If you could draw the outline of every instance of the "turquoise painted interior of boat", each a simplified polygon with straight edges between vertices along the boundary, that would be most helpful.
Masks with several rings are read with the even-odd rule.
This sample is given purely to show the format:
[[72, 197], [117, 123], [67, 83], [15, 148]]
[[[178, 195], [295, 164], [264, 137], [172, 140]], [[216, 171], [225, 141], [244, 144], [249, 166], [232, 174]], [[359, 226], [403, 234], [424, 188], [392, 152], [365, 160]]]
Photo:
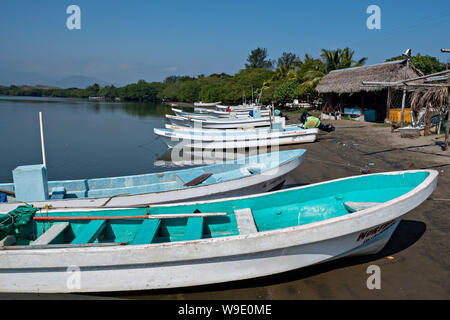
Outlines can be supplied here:
[[[343, 204], [348, 201], [357, 202], [375, 202], [382, 203], [398, 197], [414, 189], [428, 177], [429, 172], [407, 172], [398, 174], [380, 174], [363, 176], [295, 189], [288, 189], [256, 196], [220, 200], [208, 202], [165, 206], [154, 206], [149, 209], [143, 208], [120, 210], [111, 210], [92, 212], [59, 212], [51, 213], [51, 217], [81, 217], [124, 216], [172, 214], [191, 213], [197, 210], [203, 213], [226, 212], [226, 216], [210, 216], [206, 217], [158, 219], [160, 223], [148, 243], [155, 243], [179, 241], [186, 239], [188, 230], [190, 234], [197, 227], [197, 238], [213, 238], [236, 235], [238, 231], [234, 210], [250, 208], [258, 231], [266, 231], [295, 226], [304, 225], [350, 214]], [[108, 220], [101, 235], [92, 242], [125, 242], [131, 244], [143, 227], [142, 223], [143, 219], [122, 219]], [[59, 241], [70, 244], [88, 228], [90, 220], [81, 221], [75, 220], [70, 222], [70, 228]], [[51, 222], [34, 221], [22, 230], [24, 234], [31, 235], [38, 237], [52, 226]], [[39, 212], [36, 216], [47, 216], [46, 212]], [[199, 219], [202, 223], [190, 223], [193, 219]], [[26, 239], [21, 243], [27, 243]]]
[[[197, 186], [205, 186], [228, 181], [235, 180], [255, 174], [262, 173], [287, 163], [303, 155], [307, 151], [303, 149], [294, 149], [251, 156], [221, 163], [180, 170], [157, 173], [118, 177], [89, 179], [58, 181], [48, 181], [48, 188], [49, 192], [55, 188], [65, 188], [66, 194], [64, 199], [73, 198], [97, 198], [108, 197], [127, 194], [131, 195], [184, 189], [189, 188], [195, 188], [196, 186], [184, 186], [185, 183], [205, 173], [211, 173], [213, 174]], [[0, 184], [0, 189], [14, 192], [14, 183]]]
[[311, 223], [349, 214], [343, 203], [348, 201], [357, 202], [386, 202], [398, 197], [410, 191], [426, 179], [428, 172], [407, 173], [394, 175], [382, 174], [363, 176], [316, 185], [299, 189], [286, 189], [281, 192], [269, 193], [265, 195], [225, 201], [217, 201], [192, 205], [156, 206], [151, 208], [151, 214], [157, 214], [190, 213], [197, 209], [203, 212], [226, 212], [232, 215], [235, 209], [251, 208], [258, 231], [265, 231]]

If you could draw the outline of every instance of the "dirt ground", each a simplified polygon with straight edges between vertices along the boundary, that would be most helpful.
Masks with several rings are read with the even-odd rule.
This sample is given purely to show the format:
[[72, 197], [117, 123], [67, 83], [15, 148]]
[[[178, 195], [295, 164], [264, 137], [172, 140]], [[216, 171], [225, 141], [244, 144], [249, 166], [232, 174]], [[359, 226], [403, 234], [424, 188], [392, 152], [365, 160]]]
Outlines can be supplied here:
[[[305, 148], [307, 152], [305, 161], [289, 176], [284, 188], [361, 174], [361, 168], [368, 168], [371, 173], [412, 169], [433, 169], [439, 172], [438, 186], [431, 197], [414, 210], [405, 215], [386, 247], [378, 254], [364, 257], [346, 258], [280, 274], [261, 278], [229, 283], [189, 288], [89, 296], [75, 295], [79, 299], [88, 298], [169, 299], [197, 299], [201, 300], [216, 299], [228, 300], [301, 299], [450, 299], [450, 252], [449, 248], [450, 204], [450, 151], [442, 151], [443, 136], [437, 140], [435, 135], [416, 139], [400, 138], [400, 133], [391, 133], [390, 127], [368, 123], [345, 120], [331, 121], [337, 130], [330, 133], [320, 132], [318, 142], [291, 146], [287, 148]], [[371, 265], [378, 265], [381, 271], [381, 289], [368, 290], [366, 283], [369, 276], [366, 269]]]
[[[450, 151], [444, 152], [441, 147], [444, 138], [436, 140], [434, 135], [415, 139], [401, 138], [399, 133], [391, 133], [391, 128], [369, 123], [343, 120], [331, 121], [337, 129], [332, 133], [321, 133], [317, 142], [288, 147], [307, 149], [306, 160], [289, 177], [285, 187], [312, 183], [360, 174], [361, 168], [368, 167], [371, 173], [412, 169], [434, 169], [439, 171], [438, 186], [430, 198], [417, 208], [405, 215], [386, 247], [379, 254], [363, 257], [347, 258], [267, 277], [231, 283], [183, 289], [165, 290], [120, 296], [124, 298], [151, 299], [251, 299], [446, 299], [450, 299], [450, 252], [449, 247], [450, 207]], [[381, 271], [381, 289], [369, 290], [366, 285], [368, 275], [367, 268], [371, 265], [378, 265]]]

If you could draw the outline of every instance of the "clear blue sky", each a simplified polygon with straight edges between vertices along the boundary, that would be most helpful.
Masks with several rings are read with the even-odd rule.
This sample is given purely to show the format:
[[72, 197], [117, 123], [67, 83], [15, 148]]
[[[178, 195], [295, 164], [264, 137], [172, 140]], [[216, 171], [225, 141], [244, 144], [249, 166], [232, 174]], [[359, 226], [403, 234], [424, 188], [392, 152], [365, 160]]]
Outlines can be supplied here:
[[[418, 52], [435, 56], [445, 62], [450, 59], [450, 54], [441, 53], [439, 49], [450, 47], [450, 0], [417, 1], [413, 0], [377, 1], [336, 1], [232, 0], [128, 1], [116, 0], [112, 1], [94, 0], [86, 1], [44, 0], [38, 1], [2, 0], [0, 12], [0, 73], [3, 79], [20, 75], [24, 77], [41, 77], [44, 83], [46, 79], [78, 75], [90, 76], [117, 84], [123, 84], [143, 79], [150, 81], [159, 81], [170, 75], [193, 75], [225, 72], [233, 74], [243, 67], [249, 52], [256, 47], [266, 47], [271, 58], [276, 59], [285, 51], [303, 56], [306, 52], [318, 58], [321, 48], [334, 49], [348, 46], [355, 50], [356, 58], [368, 57], [367, 64], [375, 64], [412, 48], [414, 55]], [[366, 26], [366, 7], [376, 3], [381, 9], [381, 30], [369, 30]], [[81, 30], [68, 30], [65, 25], [68, 15], [65, 10], [71, 3], [81, 7]]]

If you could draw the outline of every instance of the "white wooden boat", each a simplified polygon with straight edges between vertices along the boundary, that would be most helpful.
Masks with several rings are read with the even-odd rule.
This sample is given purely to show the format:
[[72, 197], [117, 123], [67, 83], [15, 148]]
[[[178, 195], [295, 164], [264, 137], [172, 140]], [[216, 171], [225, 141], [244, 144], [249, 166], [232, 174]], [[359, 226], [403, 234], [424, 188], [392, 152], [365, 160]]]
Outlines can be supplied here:
[[188, 118], [186, 117], [193, 118], [197, 118], [201, 119], [210, 118], [211, 116], [211, 115], [209, 111], [207, 112], [203, 111], [191, 112], [184, 111], [180, 109], [174, 108], [170, 109], [174, 112], [176, 116], [183, 117]]
[[[93, 292], [162, 289], [219, 283], [260, 277], [293, 270], [346, 256], [373, 254], [379, 252], [387, 243], [403, 216], [418, 206], [430, 196], [437, 184], [438, 172], [433, 170], [415, 170], [356, 176], [262, 194], [216, 200], [155, 206], [149, 208], [106, 210], [44, 210], [34, 213], [25, 207], [20, 217], [29, 218], [28, 223], [20, 228], [7, 246], [0, 247], [0, 292]], [[18, 238], [22, 243], [12, 244]]]
[[269, 110], [269, 108], [264, 108], [263, 106], [254, 104], [247, 104], [234, 106], [230, 106], [222, 105], [219, 104], [215, 106], [217, 110], [226, 111], [226, 110], [237, 111], [248, 111], [253, 110], [256, 108], [258, 108], [262, 110]]
[[154, 133], [162, 138], [166, 145], [170, 148], [180, 147], [178, 148], [212, 149], [252, 148], [314, 142], [317, 138], [318, 128], [310, 129], [304, 129], [298, 126], [290, 126], [283, 129], [257, 130], [230, 130], [219, 132], [194, 130], [190, 131], [170, 129], [162, 129], [154, 128]]
[[[58, 208], [91, 207], [143, 207], [152, 204], [185, 201], [191, 199], [211, 199], [235, 195], [249, 194], [268, 191], [278, 187], [284, 183], [287, 174], [301, 164], [304, 158], [305, 150], [297, 149], [257, 155], [200, 167], [149, 174], [119, 177], [60, 181], [48, 181], [48, 187], [49, 193], [48, 200], [34, 201], [27, 199], [17, 199], [8, 195], [8, 202], [0, 202], [0, 213], [7, 213], [25, 202], [39, 208], [49, 207]], [[14, 183], [0, 184], [0, 190], [11, 193], [16, 192]]]
[[216, 106], [216, 105], [221, 103], [220, 101], [218, 102], [209, 103], [199, 102], [195, 102], [194, 105], [200, 107], [212, 107]]
[[174, 125], [194, 127], [202, 128], [225, 129], [248, 128], [255, 127], [268, 126], [271, 124], [270, 117], [265, 117], [255, 118], [251, 117], [241, 118], [225, 119], [213, 117], [203, 119], [199, 119], [188, 117], [182, 117], [178, 116], [166, 115], [166, 118]]
[[[236, 110], [226, 111], [216, 110], [212, 110], [208, 113], [212, 116], [223, 118], [244, 117], [248, 117], [251, 112], [253, 112], [253, 110]], [[268, 117], [270, 114], [270, 110], [260, 110], [260, 115], [263, 117]]]
[[[256, 131], [260, 132], [265, 131], [271, 131], [272, 129], [270, 126], [266, 127], [259, 127], [253, 128], [255, 127], [246, 128], [224, 129], [216, 129], [200, 128], [184, 126], [179, 126], [166, 123], [165, 128], [174, 130], [179, 131], [184, 131], [189, 132], [193, 131], [198, 132], [215, 132], [219, 133], [228, 132], [239, 132]], [[304, 128], [299, 124], [291, 124], [289, 125], [284, 125], [284, 128]], [[281, 118], [276, 120], [280, 121], [283, 126], [284, 122]]]
[[[224, 118], [233, 118], [242, 117], [244, 118], [249, 117], [250, 111], [223, 111], [215, 110], [203, 111], [189, 112], [181, 110], [182, 109], [172, 108], [172, 110], [176, 116], [193, 118], [200, 119], [205, 119], [213, 117]], [[261, 116], [267, 116], [271, 115], [269, 110], [261, 110]]]

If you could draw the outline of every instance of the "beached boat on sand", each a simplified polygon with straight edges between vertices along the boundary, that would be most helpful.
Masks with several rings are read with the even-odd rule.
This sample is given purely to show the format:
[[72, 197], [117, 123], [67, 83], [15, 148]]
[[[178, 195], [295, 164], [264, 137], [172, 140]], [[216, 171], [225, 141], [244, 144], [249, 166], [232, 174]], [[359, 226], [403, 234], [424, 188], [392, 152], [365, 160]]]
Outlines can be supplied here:
[[[256, 155], [215, 164], [186, 169], [141, 175], [105, 178], [59, 181], [48, 181], [48, 200], [35, 201], [31, 199], [21, 198], [17, 199], [9, 195], [6, 202], [0, 202], [0, 213], [7, 213], [25, 202], [39, 208], [47, 207], [60, 208], [87, 207], [143, 207], [151, 204], [184, 201], [191, 199], [213, 199], [226, 196], [231, 196], [269, 191], [282, 185], [286, 179], [286, 175], [302, 163], [306, 150], [298, 149]], [[0, 184], [0, 193], [5, 192], [13, 195], [19, 191], [14, 183]], [[28, 179], [25, 184], [32, 184]]]
[[[403, 216], [426, 200], [436, 187], [438, 172], [433, 170], [415, 170], [356, 176], [263, 194], [209, 201], [183, 203], [155, 206], [149, 208], [106, 210], [42, 210], [34, 214], [25, 207], [22, 212], [10, 213], [23, 222], [18, 228], [20, 232], [9, 236], [9, 245], [0, 247], [0, 292], [95, 292], [158, 289], [212, 284], [271, 275], [347, 256], [377, 253], [385, 246]], [[8, 216], [3, 216], [3, 222], [7, 222]]]
[[[231, 111], [229, 112], [225, 111], [211, 110], [207, 112], [205, 111], [188, 112], [180, 109], [172, 108], [172, 110], [176, 116], [202, 119], [206, 119], [211, 117], [226, 118], [249, 117], [251, 111]], [[270, 111], [268, 110], [261, 110], [261, 116], [270, 116]]]
[[[165, 117], [174, 125], [194, 127], [198, 126], [203, 128], [224, 129], [249, 128], [253, 127], [270, 126], [271, 122], [270, 117], [263, 117], [255, 118], [251, 117], [235, 118], [221, 118], [213, 117], [201, 119], [168, 115]], [[280, 118], [278, 117], [271, 117], [274, 118]]]
[[318, 128], [308, 129], [304, 129], [299, 126], [290, 126], [283, 129], [257, 130], [223, 130], [221, 132], [190, 130], [162, 129], [154, 128], [154, 134], [162, 137], [164, 142], [170, 149], [178, 146], [182, 148], [207, 149], [222, 149], [262, 147], [314, 142], [317, 138]]

